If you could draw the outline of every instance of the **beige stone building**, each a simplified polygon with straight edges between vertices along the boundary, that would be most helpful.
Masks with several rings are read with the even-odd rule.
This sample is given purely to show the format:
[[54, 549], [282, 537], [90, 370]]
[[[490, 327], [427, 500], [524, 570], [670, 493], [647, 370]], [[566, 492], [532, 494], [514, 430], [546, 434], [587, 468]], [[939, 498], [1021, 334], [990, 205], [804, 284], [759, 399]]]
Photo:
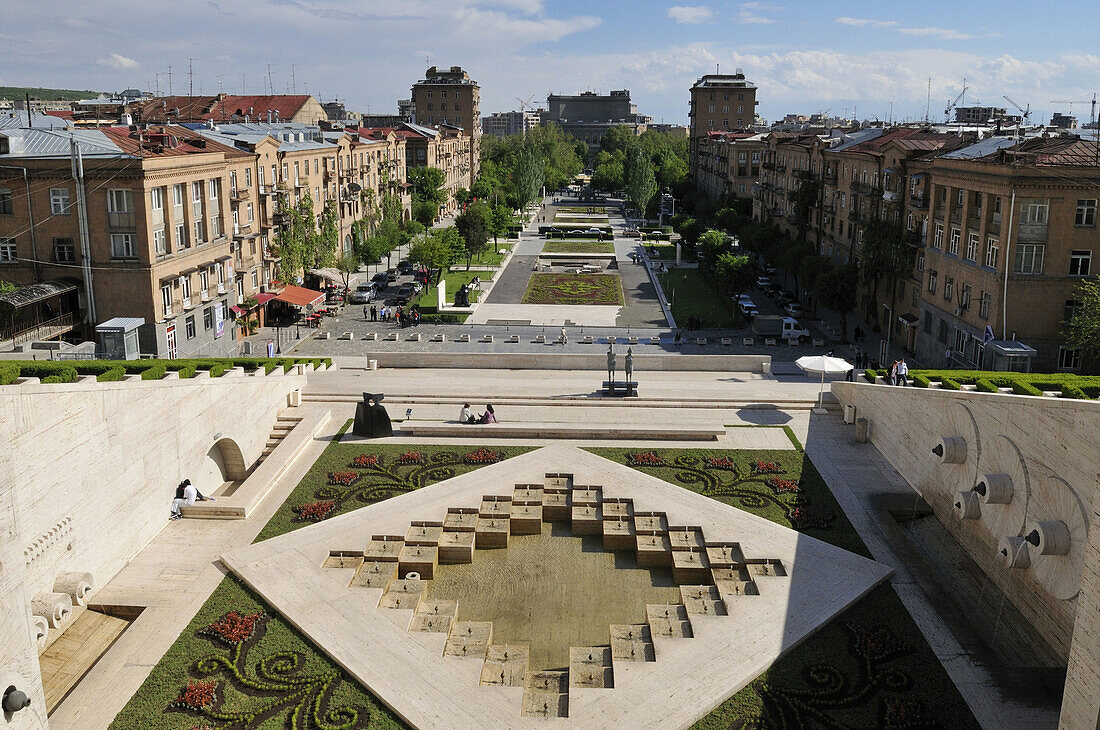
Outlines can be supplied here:
[[482, 132], [480, 109], [480, 86], [458, 65], [445, 70], [433, 66], [426, 71], [425, 78], [412, 85], [411, 98], [414, 110], [413, 121], [422, 126], [443, 128], [448, 125], [461, 128], [463, 135], [469, 140], [471, 153], [470, 171], [472, 178], [477, 179], [480, 159], [480, 139]]
[[764, 152], [766, 148], [766, 135], [746, 132], [712, 132], [698, 140], [697, 149], [698, 164], [695, 176], [696, 185], [712, 198], [731, 196], [747, 199], [752, 196], [754, 187], [760, 179]]
[[245, 122], [296, 122], [304, 124], [315, 125], [328, 118], [324, 108], [312, 95], [237, 95], [219, 94], [210, 96], [161, 96], [134, 102], [126, 107], [134, 122], [148, 124], [170, 124], [211, 121], [224, 123]]
[[739, 70], [734, 74], [708, 74], [701, 77], [691, 86], [689, 106], [690, 166], [692, 176], [696, 175], [700, 164], [698, 155], [700, 141], [712, 132], [744, 131], [752, 128], [755, 116], [757, 87], [746, 79], [744, 73]]

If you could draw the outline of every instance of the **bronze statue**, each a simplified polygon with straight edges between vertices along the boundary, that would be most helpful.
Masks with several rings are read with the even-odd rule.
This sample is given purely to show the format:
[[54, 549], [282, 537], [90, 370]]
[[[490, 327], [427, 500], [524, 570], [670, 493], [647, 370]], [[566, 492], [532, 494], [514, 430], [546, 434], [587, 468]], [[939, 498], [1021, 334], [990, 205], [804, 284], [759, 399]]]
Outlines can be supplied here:
[[607, 354], [607, 359], [608, 379], [612, 384], [614, 381], [614, 373], [616, 365], [616, 357], [613, 349], [613, 345], [609, 343], [609, 346]]
[[625, 367], [626, 381], [629, 382], [632, 380], [633, 366], [633, 361], [632, 348], [628, 347], [627, 353], [625, 357]]

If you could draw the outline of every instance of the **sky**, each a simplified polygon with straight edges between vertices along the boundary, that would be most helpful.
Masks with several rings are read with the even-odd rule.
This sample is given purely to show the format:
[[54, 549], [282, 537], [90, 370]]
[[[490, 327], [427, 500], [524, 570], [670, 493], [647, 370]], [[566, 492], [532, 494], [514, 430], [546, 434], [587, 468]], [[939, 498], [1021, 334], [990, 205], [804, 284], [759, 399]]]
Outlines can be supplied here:
[[740, 70], [758, 87], [758, 113], [770, 121], [787, 114], [820, 112], [864, 119], [924, 119], [942, 121], [948, 101], [958, 96], [966, 79], [965, 103], [1012, 107], [1003, 95], [1032, 110], [1032, 121], [1048, 121], [1052, 110], [1089, 117], [1089, 104], [1050, 103], [1091, 99], [1100, 86], [1100, 55], [1094, 39], [1100, 26], [1100, 3], [1075, 0], [985, 3], [962, 0], [922, 0], [916, 3], [766, 1], [689, 4], [632, 0], [174, 0], [0, 0], [0, 85], [116, 90], [133, 87], [154, 90], [188, 93], [190, 61], [195, 93], [263, 93], [270, 88], [344, 101], [350, 109], [379, 114], [392, 113], [428, 65], [462, 65], [481, 86], [482, 114], [519, 109], [521, 100], [544, 105], [546, 94], [629, 89], [640, 112], [665, 122], [687, 124], [688, 88], [702, 74]]

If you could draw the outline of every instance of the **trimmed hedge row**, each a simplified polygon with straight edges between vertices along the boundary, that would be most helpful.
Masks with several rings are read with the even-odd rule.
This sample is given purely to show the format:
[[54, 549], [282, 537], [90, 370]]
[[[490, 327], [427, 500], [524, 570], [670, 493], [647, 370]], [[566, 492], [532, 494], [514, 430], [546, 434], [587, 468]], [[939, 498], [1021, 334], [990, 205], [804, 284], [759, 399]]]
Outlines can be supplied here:
[[[909, 372], [913, 387], [927, 388], [935, 381], [941, 389], [960, 390], [962, 385], [974, 385], [979, 392], [998, 393], [1000, 388], [1010, 388], [1015, 395], [1043, 396], [1045, 392], [1059, 392], [1063, 398], [1080, 399], [1095, 399], [1100, 397], [1100, 376], [1084, 376], [1071, 373], [1030, 373], [954, 370], [914, 370]], [[888, 371], [880, 369], [866, 369], [865, 378], [873, 383], [877, 377], [888, 378]]]
[[198, 370], [207, 371], [210, 377], [219, 377], [231, 368], [241, 367], [250, 373], [262, 368], [269, 374], [278, 367], [288, 373], [296, 364], [312, 364], [318, 368], [331, 366], [331, 358], [212, 358], [208, 359], [142, 360], [124, 361], [102, 360], [76, 361], [0, 361], [0, 385], [10, 384], [20, 377], [38, 377], [45, 383], [75, 383], [81, 375], [93, 375], [101, 382], [120, 381], [126, 374], [139, 374], [143, 380], [155, 380], [164, 378], [167, 371], [176, 371], [181, 379], [193, 378]]

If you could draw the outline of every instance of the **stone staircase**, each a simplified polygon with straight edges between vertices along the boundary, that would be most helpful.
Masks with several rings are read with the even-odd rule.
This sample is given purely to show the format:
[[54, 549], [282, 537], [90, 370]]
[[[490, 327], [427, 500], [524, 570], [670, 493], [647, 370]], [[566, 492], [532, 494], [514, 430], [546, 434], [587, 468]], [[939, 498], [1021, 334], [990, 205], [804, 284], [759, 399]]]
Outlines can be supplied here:
[[262, 450], [259, 463], [272, 453], [282, 440], [286, 438], [293, 429], [303, 418], [294, 416], [279, 415], [274, 425], [263, 450]]

